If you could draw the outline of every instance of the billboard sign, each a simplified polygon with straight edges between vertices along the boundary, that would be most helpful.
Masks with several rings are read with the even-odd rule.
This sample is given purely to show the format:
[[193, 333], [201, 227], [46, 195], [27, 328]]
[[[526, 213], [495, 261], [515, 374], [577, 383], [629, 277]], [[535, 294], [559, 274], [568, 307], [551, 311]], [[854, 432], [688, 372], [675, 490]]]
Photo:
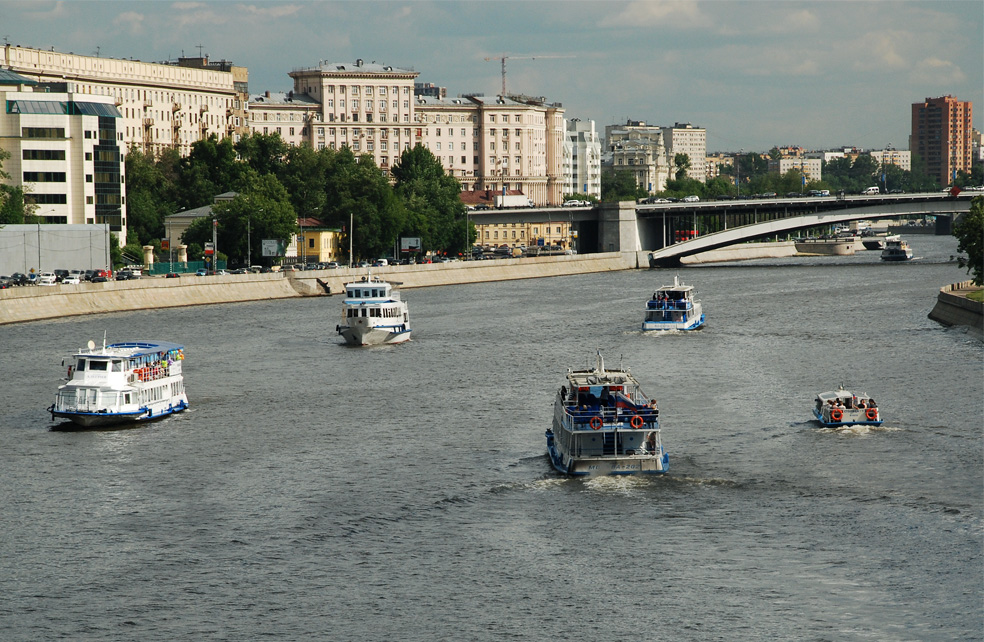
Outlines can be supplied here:
[[420, 237], [401, 237], [401, 252], [420, 252], [422, 244]]
[[161, 239], [161, 250], [164, 251], [169, 251], [170, 249], [170, 239], [168, 238], [165, 238]]
[[285, 240], [281, 239], [263, 239], [261, 243], [261, 254], [265, 257], [285, 257], [287, 244]]
[[205, 256], [212, 256], [214, 253], [214, 243], [206, 242], [204, 245], [204, 252]]

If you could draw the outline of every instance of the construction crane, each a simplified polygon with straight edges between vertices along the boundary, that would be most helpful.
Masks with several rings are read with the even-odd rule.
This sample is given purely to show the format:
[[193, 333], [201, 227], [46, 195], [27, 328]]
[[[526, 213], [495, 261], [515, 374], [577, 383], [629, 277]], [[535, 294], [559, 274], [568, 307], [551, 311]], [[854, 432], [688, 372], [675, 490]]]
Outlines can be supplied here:
[[506, 96], [506, 59], [527, 59], [534, 60], [538, 58], [571, 58], [574, 56], [566, 55], [536, 55], [514, 56], [503, 55], [498, 57], [484, 57], [485, 61], [490, 61], [497, 60], [501, 61], [502, 92], [502, 96]]

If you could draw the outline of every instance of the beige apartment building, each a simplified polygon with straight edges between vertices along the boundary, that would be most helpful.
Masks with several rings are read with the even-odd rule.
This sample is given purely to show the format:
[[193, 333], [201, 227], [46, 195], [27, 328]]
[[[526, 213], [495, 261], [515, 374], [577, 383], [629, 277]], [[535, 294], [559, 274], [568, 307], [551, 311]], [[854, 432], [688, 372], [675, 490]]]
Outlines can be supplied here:
[[869, 155], [882, 166], [891, 164], [896, 166], [905, 171], [911, 171], [911, 151], [905, 150], [886, 149], [884, 150], [873, 150], [869, 152]]
[[6, 45], [0, 56], [0, 65], [38, 82], [69, 83], [75, 93], [110, 97], [121, 114], [119, 130], [125, 148], [157, 153], [165, 148], [175, 148], [184, 156], [190, 152], [191, 144], [210, 135], [237, 137], [248, 131], [246, 119], [248, 70], [226, 61], [211, 62], [206, 58], [180, 58], [174, 62], [145, 62], [134, 60], [96, 57]]
[[687, 172], [688, 177], [701, 182], [706, 180], [706, 129], [693, 126], [689, 123], [676, 123], [671, 127], [663, 127], [662, 132], [667, 155], [667, 159], [672, 171], [674, 164], [674, 159], [677, 154], [685, 154], [689, 158], [690, 166]]
[[664, 140], [663, 128], [656, 126], [649, 126], [643, 121], [628, 120], [624, 125], [610, 125], [605, 127], [605, 143], [612, 167], [616, 171], [630, 171], [635, 178], [636, 184], [650, 192], [660, 192], [666, 190], [666, 184], [670, 177], [670, 167]]
[[428, 89], [424, 84], [415, 82], [417, 72], [358, 59], [353, 63], [331, 63], [322, 61], [315, 67], [289, 72], [295, 87], [287, 93], [264, 92], [249, 98], [249, 126], [254, 133], [278, 134], [291, 145], [310, 144], [313, 149], [349, 147], [356, 155], [369, 154], [384, 173], [388, 174], [404, 152], [419, 143], [430, 150], [450, 174], [461, 182], [463, 191], [520, 191], [537, 204], [561, 204], [564, 184], [563, 161], [564, 129], [563, 108], [539, 98], [466, 96], [452, 99], [438, 97], [441, 92], [425, 91], [426, 95], [414, 96], [415, 85]]

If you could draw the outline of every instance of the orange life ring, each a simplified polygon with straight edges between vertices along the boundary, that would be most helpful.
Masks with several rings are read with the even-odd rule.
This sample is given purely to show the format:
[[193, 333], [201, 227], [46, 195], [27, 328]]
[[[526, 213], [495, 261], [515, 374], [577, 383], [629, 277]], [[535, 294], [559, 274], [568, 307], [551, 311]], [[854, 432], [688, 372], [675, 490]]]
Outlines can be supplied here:
[[592, 429], [598, 430], [603, 426], [602, 420], [600, 416], [595, 416], [591, 418], [589, 423]]
[[633, 415], [631, 419], [630, 418], [630, 423], [631, 427], [637, 429], [642, 427], [644, 422], [642, 417], [638, 415]]
[[866, 417], [870, 420], [876, 420], [877, 418], [877, 409], [873, 408], [870, 408], [866, 410]]
[[840, 421], [843, 416], [842, 410], [838, 408], [834, 408], [830, 414], [832, 421]]

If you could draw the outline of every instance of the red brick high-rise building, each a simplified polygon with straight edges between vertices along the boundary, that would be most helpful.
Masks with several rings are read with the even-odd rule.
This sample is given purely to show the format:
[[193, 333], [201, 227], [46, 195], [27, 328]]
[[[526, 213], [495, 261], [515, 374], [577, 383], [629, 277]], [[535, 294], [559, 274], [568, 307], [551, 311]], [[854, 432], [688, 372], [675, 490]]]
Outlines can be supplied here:
[[972, 162], [972, 102], [959, 100], [952, 96], [949, 95], [937, 98], [927, 98], [924, 102], [912, 104], [912, 121], [909, 145], [911, 151], [922, 159], [927, 174], [935, 179], [943, 186], [950, 185], [956, 171], [970, 171]]

